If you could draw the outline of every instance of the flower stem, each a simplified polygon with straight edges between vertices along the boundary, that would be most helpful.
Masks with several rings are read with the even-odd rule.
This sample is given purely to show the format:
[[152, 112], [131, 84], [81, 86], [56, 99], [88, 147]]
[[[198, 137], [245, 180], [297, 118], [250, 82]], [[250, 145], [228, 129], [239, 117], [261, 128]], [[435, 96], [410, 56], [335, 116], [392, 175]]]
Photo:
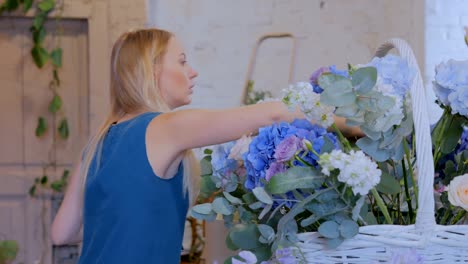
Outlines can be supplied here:
[[405, 161], [403, 158], [402, 162], [403, 172], [403, 176], [405, 191], [406, 201], [408, 205], [409, 217], [409, 222], [412, 223], [414, 218], [414, 212], [412, 207], [411, 196], [410, 196], [408, 183], [406, 165], [405, 166]]
[[310, 167], [314, 167], [312, 166], [314, 165], [310, 164], [301, 158], [297, 155], [295, 155], [295, 159], [299, 160], [298, 161], [306, 166]]
[[456, 223], [465, 216], [467, 211], [462, 209], [462, 210], [459, 211], [452, 221], [452, 225], [458, 224]]
[[334, 124], [333, 122], [332, 127], [335, 131], [337, 134], [340, 141], [343, 145], [345, 152], [348, 153], [352, 150], [352, 148], [349, 142], [346, 137], [342, 134], [340, 130], [337, 126], [335, 122]]
[[375, 188], [372, 188], [371, 190], [372, 194], [374, 197], [378, 206], [382, 212], [384, 216], [387, 223], [389, 224], [393, 224], [393, 222], [385, 205], [381, 197], [378, 192]]

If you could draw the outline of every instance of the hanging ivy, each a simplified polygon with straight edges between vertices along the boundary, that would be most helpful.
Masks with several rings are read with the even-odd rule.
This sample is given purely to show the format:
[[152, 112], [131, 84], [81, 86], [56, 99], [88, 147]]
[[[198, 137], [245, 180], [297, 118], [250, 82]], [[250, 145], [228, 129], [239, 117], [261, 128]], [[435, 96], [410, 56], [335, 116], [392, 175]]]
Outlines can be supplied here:
[[[54, 120], [60, 119], [60, 121], [55, 129], [56, 133], [49, 134], [54, 137], [49, 149], [53, 150], [56, 145], [58, 139], [64, 140], [68, 139], [70, 132], [67, 119], [64, 113], [63, 108], [64, 104], [59, 92], [61, 82], [60, 81], [59, 71], [62, 66], [62, 61], [63, 51], [60, 45], [60, 36], [62, 31], [60, 25], [60, 19], [62, 10], [55, 0], [44, 0], [40, 1], [28, 0], [6, 0], [0, 7], [0, 17], [3, 13], [22, 12], [24, 15], [34, 7], [35, 13], [30, 30], [33, 43], [31, 54], [32, 60], [39, 69], [50, 63], [52, 67], [52, 79], [49, 84], [49, 88], [52, 92], [50, 101], [48, 106], [48, 110], [52, 115]], [[55, 157], [51, 158], [49, 155], [49, 162], [43, 166], [43, 176], [36, 178], [34, 183], [29, 192], [33, 197], [38, 187], [51, 189], [58, 192], [63, 192], [67, 182], [69, 171], [64, 169], [62, 177], [58, 180], [49, 183], [47, 170], [52, 167], [55, 168], [56, 164]], [[45, 24], [49, 17], [49, 15], [52, 11], [56, 11], [57, 29], [55, 33], [55, 46], [52, 50], [47, 50], [44, 43], [47, 33]], [[41, 138], [46, 136], [49, 129], [47, 118], [39, 115], [35, 131], [36, 137]]]

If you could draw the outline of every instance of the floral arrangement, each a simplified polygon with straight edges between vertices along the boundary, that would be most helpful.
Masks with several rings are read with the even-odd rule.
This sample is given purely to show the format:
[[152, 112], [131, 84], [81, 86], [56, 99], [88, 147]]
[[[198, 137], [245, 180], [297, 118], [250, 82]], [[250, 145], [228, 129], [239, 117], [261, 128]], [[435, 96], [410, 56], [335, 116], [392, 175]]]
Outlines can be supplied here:
[[[409, 90], [416, 73], [401, 57], [388, 55], [363, 65], [349, 66], [347, 71], [337, 70], [334, 66], [320, 68], [311, 75], [310, 82], [300, 82], [285, 88], [282, 100], [290, 109], [301, 108], [307, 119], [275, 124], [259, 129], [258, 134], [252, 137], [245, 136], [237, 141], [215, 146], [206, 150], [202, 163], [203, 173], [200, 203], [191, 209], [191, 215], [199, 219], [212, 220], [222, 218], [229, 229], [226, 244], [232, 250], [240, 250], [239, 255], [229, 258], [226, 263], [302, 263], [301, 252], [294, 246], [298, 241], [297, 233], [314, 231], [319, 233], [331, 249], [338, 247], [343, 241], [358, 234], [359, 226], [381, 224], [414, 224], [418, 205], [417, 173], [411, 102]], [[468, 174], [467, 149], [468, 85], [468, 77], [462, 73], [468, 71], [468, 62], [450, 61], [437, 66], [434, 85], [439, 104], [444, 108], [444, 115], [434, 126], [432, 132], [436, 178], [435, 194], [441, 196], [436, 220], [441, 224], [456, 224], [465, 221], [468, 208]], [[334, 115], [346, 118], [348, 126], [359, 126], [365, 136], [353, 143], [343, 136], [334, 123]], [[410, 250], [393, 256], [393, 264], [402, 259], [413, 259], [415, 263], [422, 263], [421, 256]]]

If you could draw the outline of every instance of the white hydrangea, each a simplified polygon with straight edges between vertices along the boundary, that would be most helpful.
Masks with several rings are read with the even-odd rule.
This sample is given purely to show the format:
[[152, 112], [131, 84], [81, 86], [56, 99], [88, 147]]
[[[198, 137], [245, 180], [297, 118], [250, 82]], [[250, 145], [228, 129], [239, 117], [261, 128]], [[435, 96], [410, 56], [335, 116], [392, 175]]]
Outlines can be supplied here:
[[344, 153], [340, 150], [334, 150], [330, 153], [327, 153], [320, 156], [319, 164], [322, 168], [322, 173], [329, 176], [331, 171], [335, 169], [339, 169], [338, 180], [341, 182], [345, 183], [351, 187], [354, 194], [366, 195], [370, 190], [380, 182], [381, 172], [377, 167], [377, 164], [369, 158], [361, 151], [352, 151], [348, 154]]
[[327, 128], [334, 123], [334, 119], [333, 114], [335, 110], [335, 107], [326, 105], [320, 102], [320, 94], [315, 93], [310, 83], [304, 82], [298, 82], [297, 84], [291, 85], [287, 89], [283, 89], [283, 102], [285, 102], [288, 107], [290, 111], [293, 111], [299, 106], [301, 110], [305, 115], [308, 120], [321, 126]]

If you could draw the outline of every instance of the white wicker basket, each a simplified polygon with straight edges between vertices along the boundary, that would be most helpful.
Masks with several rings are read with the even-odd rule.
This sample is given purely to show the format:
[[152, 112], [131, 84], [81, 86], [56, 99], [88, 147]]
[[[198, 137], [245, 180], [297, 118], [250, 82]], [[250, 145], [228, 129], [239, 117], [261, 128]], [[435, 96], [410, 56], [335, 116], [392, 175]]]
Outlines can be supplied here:
[[308, 263], [386, 263], [391, 260], [393, 254], [411, 248], [423, 257], [424, 263], [442, 263], [447, 264], [464, 262], [468, 263], [468, 225], [445, 226], [437, 225], [435, 221], [433, 184], [434, 178], [434, 171], [430, 130], [430, 125], [428, 119], [426, 94], [417, 62], [411, 49], [405, 40], [397, 39], [392, 39], [384, 43], [378, 50], [375, 56], [384, 57], [393, 47], [397, 50], [402, 58], [406, 60], [410, 66], [417, 69], [417, 73], [410, 90], [412, 100], [414, 123], [416, 138], [416, 145], [419, 194], [418, 193], [419, 206], [415, 225], [404, 226], [394, 225], [376, 225], [360, 227], [359, 234], [353, 238], [345, 240], [337, 249], [327, 249], [326, 241], [316, 232], [299, 234], [300, 241], [298, 246], [304, 255]]

